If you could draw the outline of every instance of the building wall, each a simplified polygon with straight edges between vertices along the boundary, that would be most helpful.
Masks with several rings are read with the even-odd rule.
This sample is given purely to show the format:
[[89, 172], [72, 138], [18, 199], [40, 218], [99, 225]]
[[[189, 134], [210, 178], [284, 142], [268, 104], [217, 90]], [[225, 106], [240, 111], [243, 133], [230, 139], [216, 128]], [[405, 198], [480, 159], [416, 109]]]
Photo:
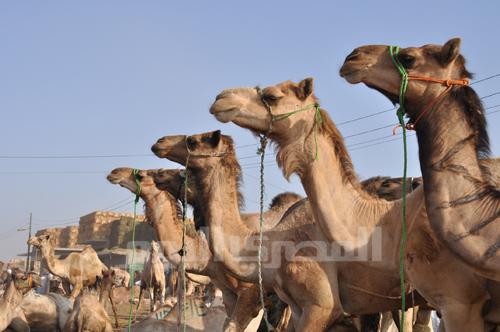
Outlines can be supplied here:
[[[128, 214], [103, 211], [97, 211], [81, 217], [79, 222], [78, 243], [84, 243], [90, 241], [108, 241], [115, 231], [121, 231], [120, 229], [116, 229], [115, 222], [123, 220], [132, 220], [133, 216], [132, 214]], [[144, 216], [136, 216], [137, 223], [142, 223], [144, 220]], [[113, 247], [112, 240], [108, 247]]]
[[[56, 228], [48, 228], [37, 231], [36, 236], [44, 234], [50, 234], [54, 247], [65, 248], [73, 248], [80, 244], [103, 241], [104, 248], [112, 248], [116, 247], [123, 248], [127, 248], [127, 245], [131, 240], [132, 235], [133, 215], [129, 213], [120, 213], [104, 211], [95, 211], [80, 218], [79, 225]], [[144, 222], [145, 217], [140, 215], [136, 217], [136, 241], [148, 241], [154, 240], [154, 233], [152, 227], [148, 224]]]

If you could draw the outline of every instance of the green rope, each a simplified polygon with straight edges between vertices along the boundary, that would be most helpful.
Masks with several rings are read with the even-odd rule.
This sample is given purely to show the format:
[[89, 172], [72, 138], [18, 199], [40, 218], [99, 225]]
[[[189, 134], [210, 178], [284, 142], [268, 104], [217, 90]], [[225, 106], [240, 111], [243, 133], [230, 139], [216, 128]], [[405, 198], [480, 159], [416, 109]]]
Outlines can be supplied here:
[[323, 121], [322, 118], [319, 104], [315, 103], [316, 104], [310, 104], [300, 109], [285, 113], [277, 115], [272, 115], [271, 122], [279, 121], [287, 118], [295, 114], [302, 112], [307, 111], [314, 107], [315, 110], [314, 119], [313, 132], [315, 145], [315, 149], [314, 160], [319, 160], [318, 143], [317, 139], [319, 127]]
[[141, 185], [139, 175], [139, 169], [133, 169], [133, 174], [136, 185], [136, 190], [135, 194], [133, 215], [132, 228], [132, 254], [130, 266], [129, 271], [131, 278], [131, 291], [130, 296], [131, 298], [129, 310], [128, 325], [128, 332], [132, 331], [131, 330], [132, 319], [133, 307], [133, 301], [135, 296], [134, 287], [135, 282], [134, 279], [135, 275], [134, 271], [135, 249], [135, 234], [137, 211], [137, 205], [139, 201], [140, 197], [141, 189]]
[[182, 244], [180, 252], [181, 258], [181, 271], [183, 288], [182, 299], [182, 330], [185, 332], [186, 330], [186, 306], [187, 308], [186, 293], [187, 285], [185, 263], [185, 256], [186, 252], [185, 245], [185, 236], [187, 229], [186, 219], [187, 213], [187, 202], [188, 180], [188, 166], [190, 155], [189, 148], [188, 153], [186, 160], [184, 175], [184, 188], [182, 217], [183, 226], [182, 233]]
[[263, 313], [263, 317], [268, 331], [273, 331], [274, 328], [268, 319], [267, 311], [265, 306], [263, 285], [262, 274], [262, 244], [263, 240], [264, 206], [264, 193], [265, 189], [264, 180], [264, 163], [265, 151], [267, 144], [267, 137], [264, 135], [260, 135], [260, 147], [257, 152], [260, 156], [260, 207], [259, 230], [258, 260], [258, 275], [260, 302], [262, 307]]
[[403, 217], [402, 222], [402, 234], [399, 257], [400, 265], [400, 274], [402, 306], [402, 310], [400, 326], [400, 331], [404, 332], [404, 327], [406, 303], [405, 293], [406, 294], [405, 280], [404, 257], [407, 240], [406, 217], [406, 188], [407, 166], [407, 145], [406, 128], [404, 118], [406, 112], [404, 107], [405, 95], [408, 85], [408, 75], [404, 67], [400, 62], [397, 57], [399, 53], [400, 49], [398, 46], [389, 46], [389, 52], [393, 63], [398, 70], [402, 78], [399, 93], [399, 108], [397, 111], [397, 117], [402, 128], [403, 138], [404, 164], [403, 168], [402, 201], [402, 211]]

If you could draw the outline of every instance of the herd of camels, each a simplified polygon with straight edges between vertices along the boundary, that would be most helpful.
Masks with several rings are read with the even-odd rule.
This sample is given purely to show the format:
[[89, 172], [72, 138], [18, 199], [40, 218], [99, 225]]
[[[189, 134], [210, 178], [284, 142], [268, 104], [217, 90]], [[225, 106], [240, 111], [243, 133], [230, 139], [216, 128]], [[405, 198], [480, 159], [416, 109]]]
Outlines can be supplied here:
[[[407, 331], [430, 331], [422, 324], [418, 324], [418, 316], [429, 318], [428, 310], [436, 310], [442, 319], [438, 331], [499, 331], [500, 325], [500, 159], [491, 158], [484, 108], [477, 94], [468, 84], [454, 85], [454, 81], [471, 79], [460, 51], [460, 39], [454, 38], [442, 45], [402, 48], [396, 57], [410, 77], [405, 95], [406, 114], [417, 135], [422, 178], [406, 180], [407, 193], [402, 191], [402, 180], [379, 176], [362, 182], [358, 179], [342, 136], [327, 112], [318, 106], [311, 77], [298, 82], [287, 81], [263, 88], [233, 88], [220, 91], [209, 111], [221, 123], [230, 122], [270, 140], [277, 150], [277, 163], [286, 178], [297, 174], [308, 198], [290, 192], [277, 195], [264, 215], [261, 274], [257, 265], [260, 213], [242, 213], [243, 196], [239, 189], [242, 175], [232, 139], [218, 130], [194, 135], [175, 135], [162, 137], [151, 147], [155, 155], [180, 164], [186, 169], [137, 170], [125, 167], [114, 169], [107, 177], [108, 181], [140, 195], [145, 204], [145, 213], [162, 247], [152, 247], [158, 257], [159, 250], [176, 267], [183, 261], [187, 274], [205, 276], [221, 290], [227, 316], [222, 331], [243, 331], [261, 310], [259, 278], [266, 298], [277, 297], [284, 307], [275, 318], [269, 312], [269, 319], [277, 331], [383, 331], [382, 323], [372, 321], [380, 313], [393, 312], [396, 320], [404, 296], [409, 307], [421, 306], [417, 319], [397, 323]], [[100, 315], [100, 304], [80, 293], [81, 288], [110, 273], [90, 247], [59, 262], [43, 236], [29, 241], [40, 249], [51, 271], [73, 285], [65, 331], [110, 331], [111, 326], [89, 328]], [[402, 77], [386, 45], [370, 45], [357, 48], [346, 57], [339, 74], [350, 84], [362, 83], [380, 92], [395, 104], [399, 101]], [[0, 303], [4, 317], [0, 317], [0, 331], [18, 314], [22, 296], [10, 285]], [[399, 250], [402, 239], [402, 195], [406, 195], [406, 217], [407, 241], [404, 253], [405, 284], [401, 287]], [[156, 270], [159, 263], [152, 262], [151, 274], [146, 282], [161, 302], [165, 291], [165, 281]], [[181, 203], [184, 199], [193, 208], [194, 224], [188, 225], [182, 254], [183, 223]], [[156, 322], [143, 331], [162, 330], [161, 323]], [[346, 317], [357, 317], [352, 325], [345, 323]]]

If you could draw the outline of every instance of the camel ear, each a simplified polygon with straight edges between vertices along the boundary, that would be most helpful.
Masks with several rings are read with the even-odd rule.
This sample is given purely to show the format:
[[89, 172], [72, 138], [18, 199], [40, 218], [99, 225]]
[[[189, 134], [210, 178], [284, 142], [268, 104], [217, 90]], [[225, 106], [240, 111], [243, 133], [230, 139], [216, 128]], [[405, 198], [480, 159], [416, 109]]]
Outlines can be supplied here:
[[460, 46], [461, 42], [460, 38], [453, 38], [446, 42], [444, 46], [443, 46], [439, 57], [442, 64], [446, 65], [452, 62], [460, 53]]
[[219, 145], [221, 138], [221, 131], [219, 130], [215, 130], [217, 131], [212, 132], [210, 139], [210, 143], [213, 147], [217, 147]]
[[301, 81], [298, 85], [297, 95], [300, 99], [304, 100], [312, 94], [314, 89], [313, 84], [313, 78], [309, 77], [311, 78], [306, 78]]
[[49, 240], [50, 238], [50, 234], [46, 234], [43, 238], [46, 240]]

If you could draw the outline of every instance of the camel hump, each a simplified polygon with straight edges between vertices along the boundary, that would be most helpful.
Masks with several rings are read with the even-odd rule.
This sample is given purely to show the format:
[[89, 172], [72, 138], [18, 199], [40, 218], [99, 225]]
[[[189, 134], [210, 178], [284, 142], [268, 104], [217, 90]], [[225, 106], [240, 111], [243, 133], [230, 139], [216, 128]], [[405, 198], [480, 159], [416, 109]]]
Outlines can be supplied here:
[[285, 192], [277, 195], [273, 198], [270, 204], [269, 209], [272, 209], [280, 207], [286, 204], [293, 203], [298, 201], [302, 199], [303, 197], [296, 193], [292, 192]]

